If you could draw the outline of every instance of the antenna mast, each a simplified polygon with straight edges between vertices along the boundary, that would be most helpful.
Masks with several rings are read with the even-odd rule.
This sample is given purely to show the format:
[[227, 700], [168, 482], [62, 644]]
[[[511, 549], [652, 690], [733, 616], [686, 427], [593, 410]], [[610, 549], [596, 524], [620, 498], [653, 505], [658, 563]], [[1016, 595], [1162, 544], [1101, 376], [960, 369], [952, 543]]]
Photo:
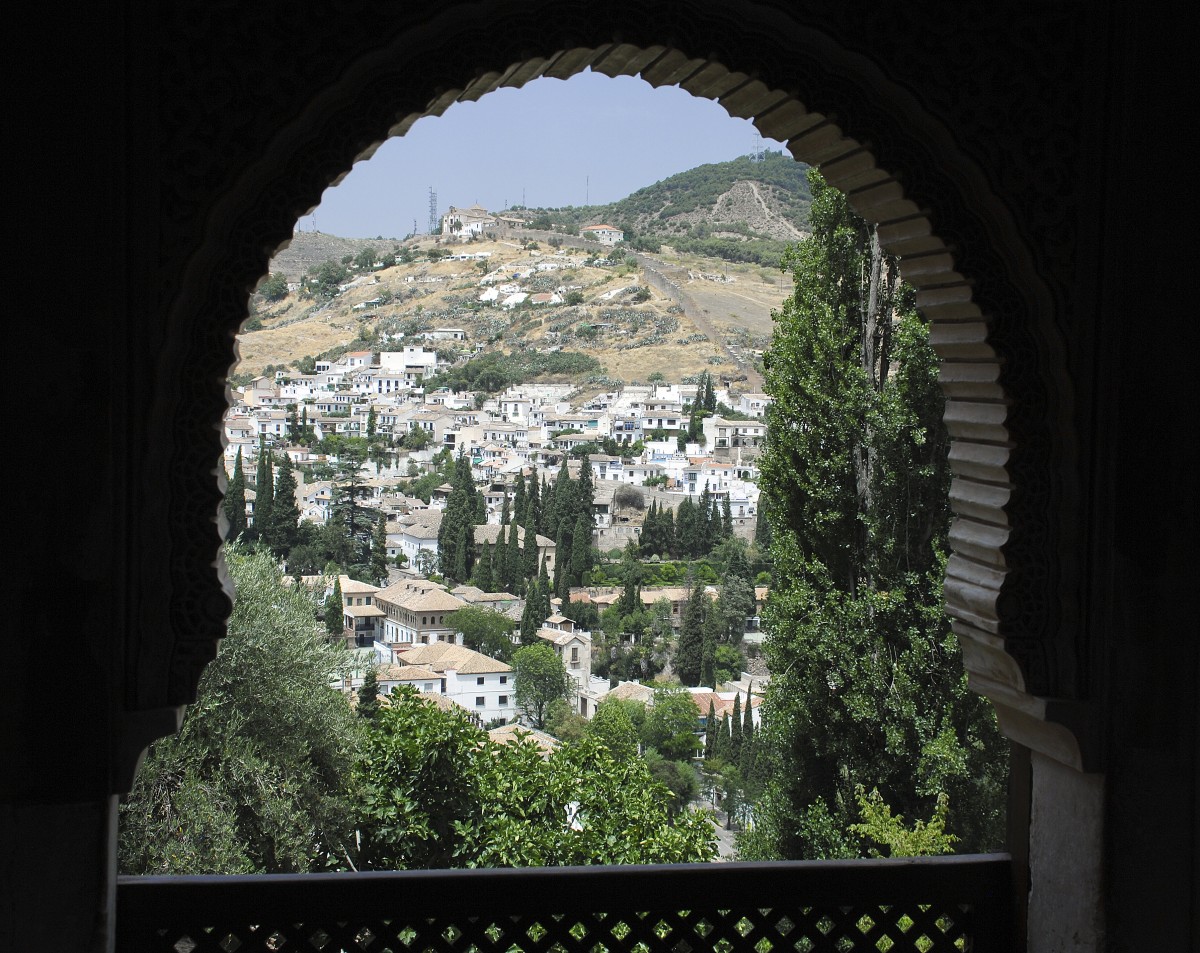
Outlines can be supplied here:
[[439, 221], [437, 211], [437, 194], [431, 185], [429, 188], [429, 223], [428, 227], [430, 236], [436, 234], [439, 230]]

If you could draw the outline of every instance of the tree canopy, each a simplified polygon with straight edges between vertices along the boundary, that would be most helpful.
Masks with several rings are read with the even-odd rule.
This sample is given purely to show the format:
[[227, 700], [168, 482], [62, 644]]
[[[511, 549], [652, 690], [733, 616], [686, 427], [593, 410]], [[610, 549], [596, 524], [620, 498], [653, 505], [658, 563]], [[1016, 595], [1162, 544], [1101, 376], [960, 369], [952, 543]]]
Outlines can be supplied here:
[[900, 815], [932, 816], [942, 794], [949, 797], [947, 826], [968, 850], [992, 849], [1002, 842], [1002, 796], [1006, 756], [989, 705], [967, 689], [958, 646], [941, 609], [948, 512], [949, 469], [935, 354], [929, 346], [927, 328], [891, 257], [882, 252], [877, 235], [816, 172], [810, 172], [812, 236], [788, 253], [796, 291], [775, 314], [775, 331], [766, 366], [766, 390], [772, 395], [765, 452], [760, 460], [763, 511], [768, 515], [774, 572], [765, 617], [765, 651], [772, 674], [764, 708], [771, 781], [760, 805], [757, 829], [739, 848], [749, 857], [813, 858], [857, 851], [849, 826], [859, 815], [856, 789], [873, 790]]
[[494, 743], [462, 714], [442, 711], [414, 693], [398, 692], [372, 723], [359, 784], [369, 833], [362, 860], [365, 868], [499, 867], [703, 862], [715, 856], [714, 834], [703, 814], [689, 811], [671, 818], [669, 792], [652, 777], [642, 758], [619, 758], [602, 740], [588, 735], [547, 755], [529, 738], [509, 744]]
[[162, 874], [301, 872], [339, 865], [353, 840], [353, 810], [344, 785], [356, 756], [361, 730], [347, 702], [329, 683], [349, 665], [349, 654], [327, 641], [314, 620], [314, 603], [305, 591], [284, 585], [271, 554], [227, 543], [224, 555], [237, 592], [228, 633], [200, 679], [197, 701], [188, 708], [179, 732], [154, 744], [120, 813], [119, 864], [123, 873]]

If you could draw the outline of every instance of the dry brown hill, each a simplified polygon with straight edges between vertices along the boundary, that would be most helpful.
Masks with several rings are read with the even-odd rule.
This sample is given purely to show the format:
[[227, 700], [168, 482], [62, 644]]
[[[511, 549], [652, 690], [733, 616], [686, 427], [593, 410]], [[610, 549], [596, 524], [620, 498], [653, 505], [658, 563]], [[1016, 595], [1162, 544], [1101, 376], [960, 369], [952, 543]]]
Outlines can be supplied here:
[[[645, 268], [627, 263], [594, 264], [584, 250], [532, 245], [526, 249], [518, 239], [440, 246], [427, 238], [412, 244], [414, 262], [371, 271], [355, 271], [345, 290], [323, 303], [295, 292], [272, 304], [256, 298], [256, 318], [262, 328], [240, 334], [237, 377], [253, 376], [269, 366], [286, 367], [307, 356], [335, 356], [348, 350], [392, 347], [436, 327], [461, 327], [469, 333], [466, 346], [439, 341], [438, 347], [465, 353], [480, 344], [487, 350], [535, 349], [580, 351], [598, 359], [608, 379], [632, 382], [659, 371], [670, 381], [705, 371], [731, 378], [746, 377], [741, 386], [751, 390], [761, 385], [753, 369], [753, 352], [764, 348], [770, 333], [770, 312], [786, 294], [778, 273], [756, 266], [675, 254], [666, 246], [660, 255], [638, 255]], [[295, 280], [320, 262], [353, 257], [367, 247], [390, 256], [403, 242], [341, 238], [303, 231], [271, 263], [271, 271]], [[429, 261], [426, 254], [435, 247], [444, 254], [488, 252], [487, 272], [515, 282], [511, 275], [529, 273], [518, 282], [528, 292], [576, 291], [584, 299], [579, 304], [527, 304], [510, 310], [478, 300], [486, 288], [480, 261]]]

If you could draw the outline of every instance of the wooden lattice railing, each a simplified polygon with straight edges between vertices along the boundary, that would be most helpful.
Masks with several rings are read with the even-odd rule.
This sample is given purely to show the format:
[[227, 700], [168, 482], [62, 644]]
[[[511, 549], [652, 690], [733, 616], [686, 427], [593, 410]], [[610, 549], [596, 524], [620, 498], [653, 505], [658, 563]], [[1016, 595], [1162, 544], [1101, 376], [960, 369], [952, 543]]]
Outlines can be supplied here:
[[421, 953], [428, 950], [458, 953], [653, 953], [812, 951], [978, 951], [1010, 951], [1011, 913], [1010, 860], [1006, 854], [888, 860], [624, 867], [554, 868], [220, 877], [120, 878], [117, 905], [117, 950], [192, 953], [247, 951], [351, 951], [367, 953]]

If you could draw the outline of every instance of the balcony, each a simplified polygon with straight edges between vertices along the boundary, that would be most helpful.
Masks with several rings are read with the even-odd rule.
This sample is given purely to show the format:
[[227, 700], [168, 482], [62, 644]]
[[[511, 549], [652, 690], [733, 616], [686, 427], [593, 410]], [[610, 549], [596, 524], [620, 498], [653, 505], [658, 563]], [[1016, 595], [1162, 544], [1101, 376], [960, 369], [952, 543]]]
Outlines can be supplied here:
[[660, 866], [421, 871], [219, 877], [120, 877], [117, 892], [117, 949], [185, 953], [303, 950], [407, 953], [421, 951], [509, 951], [689, 953], [714, 950], [724, 953], [895, 951], [998, 953], [1011, 950], [1012, 897], [1009, 856], [997, 854], [882, 860]]

